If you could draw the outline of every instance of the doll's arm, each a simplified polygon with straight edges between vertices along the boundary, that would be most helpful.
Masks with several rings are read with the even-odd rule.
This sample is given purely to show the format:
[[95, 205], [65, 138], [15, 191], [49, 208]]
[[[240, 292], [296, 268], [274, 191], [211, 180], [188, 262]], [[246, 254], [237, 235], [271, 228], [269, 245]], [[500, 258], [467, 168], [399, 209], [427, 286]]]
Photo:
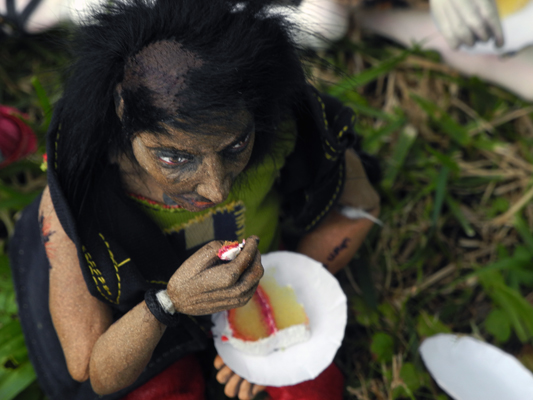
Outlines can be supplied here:
[[478, 41], [485, 42], [490, 39], [494, 39], [498, 47], [502, 46], [504, 41], [502, 29], [497, 7], [495, 0], [430, 0], [431, 10], [432, 14], [439, 29], [452, 49], [457, 48], [462, 45], [472, 46]]
[[[65, 356], [69, 372], [74, 379], [81, 382], [90, 378], [95, 391], [100, 394], [113, 392], [133, 382], [138, 376], [147, 363], [165, 328], [148, 310], [144, 301], [118, 321], [112, 325], [112, 316], [110, 308], [89, 293], [80, 268], [76, 248], [63, 229], [56, 214], [47, 188], [43, 194], [40, 209], [40, 217], [43, 229], [43, 236], [50, 265], [50, 286], [49, 303], [52, 319]], [[107, 362], [108, 358], [114, 362]]]
[[[43, 237], [51, 267], [50, 272], [50, 289], [49, 302], [52, 319], [65, 355], [69, 372], [75, 380], [82, 381], [90, 379], [93, 389], [99, 394], [113, 393], [133, 383], [138, 377], [149, 361], [155, 348], [166, 328], [149, 310], [144, 300], [113, 324], [111, 309], [89, 293], [80, 268], [75, 245], [63, 230], [54, 209], [48, 188], [43, 194], [40, 210], [43, 229]], [[214, 265], [221, 242], [211, 242], [195, 253], [181, 265], [170, 279], [167, 291], [174, 306], [178, 312], [194, 315], [200, 315], [242, 306], [251, 298], [263, 273], [256, 237], [249, 237], [241, 255], [219, 268]]]
[[[317, 227], [302, 238], [298, 246], [298, 252], [305, 254], [316, 260], [325, 264], [330, 272], [336, 273], [348, 263], [359, 248], [374, 223], [367, 218], [357, 219], [349, 219], [336, 210], [332, 210]], [[362, 209], [377, 218], [379, 212], [379, 196], [369, 182], [367, 178], [358, 156], [351, 149], [346, 152], [346, 181], [344, 190], [338, 204]]]

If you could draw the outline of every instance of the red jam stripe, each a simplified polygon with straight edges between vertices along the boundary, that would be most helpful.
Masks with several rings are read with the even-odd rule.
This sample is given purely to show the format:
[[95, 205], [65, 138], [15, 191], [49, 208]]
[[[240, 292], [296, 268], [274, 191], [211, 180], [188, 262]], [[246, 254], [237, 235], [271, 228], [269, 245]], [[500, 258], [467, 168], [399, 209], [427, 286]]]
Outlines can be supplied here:
[[270, 301], [269, 297], [265, 291], [264, 291], [260, 285], [257, 288], [257, 289], [254, 297], [258, 303], [267, 326], [269, 336], [270, 336], [278, 331], [276, 326]]

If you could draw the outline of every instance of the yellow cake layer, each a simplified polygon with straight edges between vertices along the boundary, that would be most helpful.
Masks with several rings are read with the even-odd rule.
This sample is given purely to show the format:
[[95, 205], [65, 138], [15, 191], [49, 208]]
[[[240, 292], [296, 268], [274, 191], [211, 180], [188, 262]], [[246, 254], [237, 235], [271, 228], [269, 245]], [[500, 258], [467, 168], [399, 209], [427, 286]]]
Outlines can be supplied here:
[[526, 6], [530, 0], [496, 0], [497, 5], [500, 17], [504, 17], [515, 13]]
[[[273, 276], [265, 276], [261, 281], [259, 288], [252, 298], [245, 306], [228, 311], [228, 318], [234, 337], [246, 341], [256, 341], [268, 337], [277, 330], [279, 331], [296, 325], [307, 324], [308, 319], [303, 306], [299, 304], [293, 288], [289, 285], [283, 287], [278, 284]], [[270, 315], [270, 327], [265, 314]], [[259, 296], [260, 291], [263, 295]]]
[[228, 318], [233, 329], [235, 330], [234, 335], [244, 340], [250, 340], [255, 341], [269, 336], [268, 328], [263, 319], [259, 302], [258, 302], [255, 293], [253, 298], [244, 306], [230, 311]]
[[261, 281], [261, 286], [268, 295], [273, 312], [276, 327], [280, 330], [287, 328], [294, 325], [305, 324], [309, 322], [303, 306], [299, 304], [294, 289], [290, 286], [280, 286], [276, 281], [273, 276], [265, 276]]

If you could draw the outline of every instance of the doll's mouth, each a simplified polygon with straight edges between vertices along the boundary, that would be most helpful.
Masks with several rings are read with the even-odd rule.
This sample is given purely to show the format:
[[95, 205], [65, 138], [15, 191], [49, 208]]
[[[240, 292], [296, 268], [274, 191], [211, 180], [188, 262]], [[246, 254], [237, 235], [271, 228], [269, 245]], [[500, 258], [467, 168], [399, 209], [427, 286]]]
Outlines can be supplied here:
[[184, 202], [193, 207], [195, 209], [190, 211], [196, 211], [206, 209], [211, 207], [216, 204], [205, 199], [200, 200], [196, 200], [185, 196], [178, 196], [180, 203], [177, 202], [172, 198], [165, 193], [163, 196], [163, 200], [166, 205], [174, 206], [177, 205], [183, 205]]

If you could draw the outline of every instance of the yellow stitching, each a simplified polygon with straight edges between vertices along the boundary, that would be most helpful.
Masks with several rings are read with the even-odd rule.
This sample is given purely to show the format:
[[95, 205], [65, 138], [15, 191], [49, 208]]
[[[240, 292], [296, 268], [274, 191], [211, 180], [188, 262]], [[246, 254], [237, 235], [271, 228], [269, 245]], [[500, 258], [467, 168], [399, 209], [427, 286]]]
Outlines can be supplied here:
[[332, 198], [328, 203], [325, 208], [310, 224], [306, 226], [305, 230], [309, 230], [330, 210], [339, 194], [340, 190], [341, 187], [344, 180], [344, 165], [341, 164], [340, 169], [340, 175], [338, 183]]
[[128, 262], [132, 260], [129, 258], [127, 259], [122, 262], [118, 264], [118, 267], [120, 267], [127, 263]]
[[335, 148], [331, 145], [327, 139], [325, 139], [325, 142], [326, 144], [330, 149], [333, 153], [338, 153]]
[[205, 328], [201, 325], [199, 323], [197, 320], [197, 319], [190, 315], [187, 316], [201, 329], [201, 330], [205, 332]]
[[[116, 261], [108, 243], [100, 232], [99, 235], [104, 242], [106, 246], [111, 260], [114, 266], [116, 273], [117, 280], [118, 292], [116, 300], [116, 304], [119, 304], [119, 300], [121, 293], [121, 281], [118, 269], [119, 267]], [[122, 262], [122, 264], [127, 261], [128, 260], [126, 260]]]
[[57, 162], [58, 154], [58, 143], [60, 135], [60, 129], [58, 126], [58, 129], [55, 142], [54, 143], [55, 148], [54, 161], [54, 167], [57, 172], [58, 166]]
[[[90, 254], [84, 246], [82, 246], [82, 250], [93, 279], [96, 287], [99, 292], [102, 296], [102, 297], [111, 302], [116, 303], [110, 298], [102, 291], [98, 282], [103, 280], [105, 284], [105, 281], [92, 258]], [[111, 293], [107, 285], [104, 284], [103, 287], [108, 293], [111, 297]]]
[[318, 94], [315, 93], [315, 95], [317, 99], [321, 106], [322, 110], [323, 118], [326, 130], [328, 129], [328, 122], [326, 116], [325, 108], [325, 104], [323, 102], [321, 98]]
[[346, 131], [347, 131], [349, 127], [348, 126], [344, 126], [343, 128], [338, 135], [338, 138], [341, 138]]
[[169, 283], [165, 281], [149, 281], [149, 283], [158, 284], [166, 285]]

